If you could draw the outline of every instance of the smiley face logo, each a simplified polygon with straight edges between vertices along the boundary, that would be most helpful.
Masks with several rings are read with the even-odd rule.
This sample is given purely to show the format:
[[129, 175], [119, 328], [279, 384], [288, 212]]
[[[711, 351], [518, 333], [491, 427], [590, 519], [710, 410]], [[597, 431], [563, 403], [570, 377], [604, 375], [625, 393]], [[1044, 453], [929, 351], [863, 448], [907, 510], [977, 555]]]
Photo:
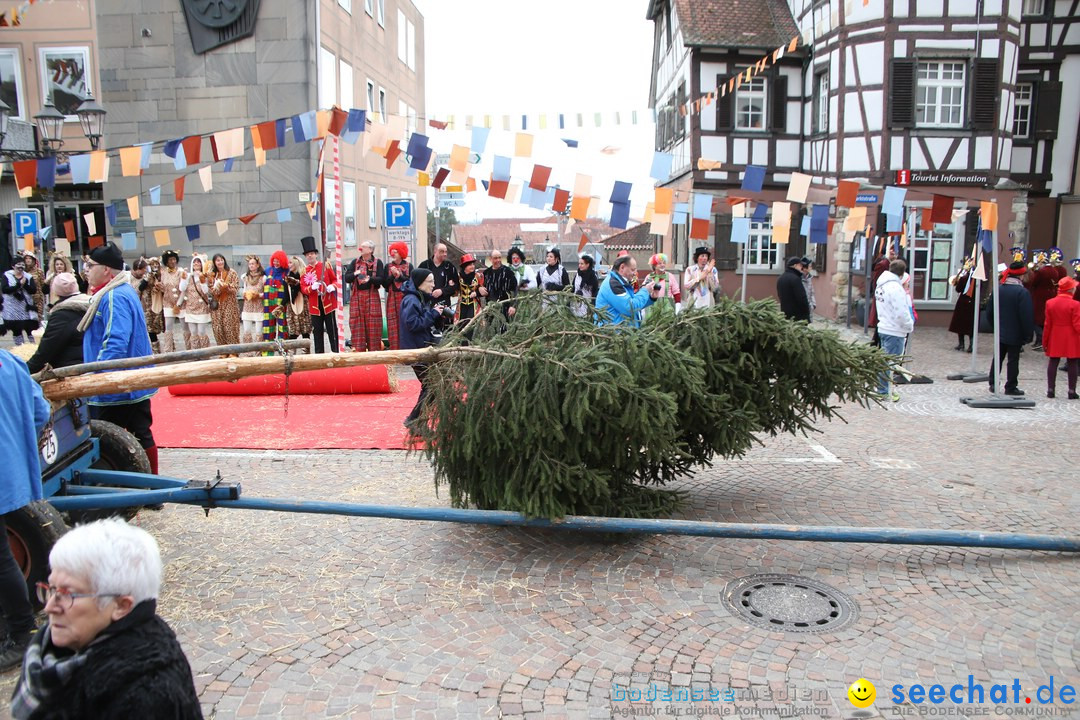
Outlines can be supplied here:
[[876, 697], [876, 690], [875, 686], [864, 678], [860, 678], [851, 685], [848, 689], [848, 698], [853, 705], [858, 708], [866, 708], [873, 704]]

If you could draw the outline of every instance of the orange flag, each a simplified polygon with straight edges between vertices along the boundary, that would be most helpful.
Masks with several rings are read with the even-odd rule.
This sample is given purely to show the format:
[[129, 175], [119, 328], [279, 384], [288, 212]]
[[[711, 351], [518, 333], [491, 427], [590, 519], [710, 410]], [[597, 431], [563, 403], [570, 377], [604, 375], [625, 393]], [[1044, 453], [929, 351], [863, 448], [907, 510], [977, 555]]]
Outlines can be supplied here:
[[245, 225], [249, 224], [256, 218], [258, 214], [254, 214], [238, 217], [238, 220]]
[[185, 180], [186, 176], [180, 176], [174, 180], [174, 194], [177, 202], [181, 202], [184, 198]]

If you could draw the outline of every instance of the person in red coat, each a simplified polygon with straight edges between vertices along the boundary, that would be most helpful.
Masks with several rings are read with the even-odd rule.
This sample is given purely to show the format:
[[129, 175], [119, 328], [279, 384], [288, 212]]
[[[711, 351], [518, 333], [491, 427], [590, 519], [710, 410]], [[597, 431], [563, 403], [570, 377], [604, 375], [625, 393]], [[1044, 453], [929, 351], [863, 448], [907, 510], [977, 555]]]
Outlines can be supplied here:
[[315, 240], [311, 235], [301, 239], [302, 248], [308, 264], [301, 279], [301, 291], [308, 299], [316, 354], [325, 352], [324, 331], [329, 340], [331, 352], [335, 353], [339, 351], [336, 316], [337, 300], [337, 277], [328, 262], [320, 262]]
[[1067, 371], [1069, 399], [1080, 399], [1077, 393], [1077, 379], [1080, 366], [1080, 304], [1072, 297], [1078, 285], [1076, 280], [1066, 277], [1060, 280], [1057, 285], [1058, 294], [1045, 304], [1045, 322], [1043, 338], [1045, 351], [1048, 358], [1047, 377], [1048, 386], [1047, 398], [1055, 397], [1056, 377], [1060, 359], [1065, 359]]
[[1033, 261], [1031, 265], [1031, 271], [1025, 284], [1032, 297], [1035, 316], [1035, 334], [1034, 349], [1038, 350], [1043, 349], [1044, 316], [1046, 303], [1056, 295], [1056, 284], [1059, 276], [1056, 270], [1048, 264], [1048, 257], [1046, 252], [1042, 250], [1033, 250], [1032, 255]]

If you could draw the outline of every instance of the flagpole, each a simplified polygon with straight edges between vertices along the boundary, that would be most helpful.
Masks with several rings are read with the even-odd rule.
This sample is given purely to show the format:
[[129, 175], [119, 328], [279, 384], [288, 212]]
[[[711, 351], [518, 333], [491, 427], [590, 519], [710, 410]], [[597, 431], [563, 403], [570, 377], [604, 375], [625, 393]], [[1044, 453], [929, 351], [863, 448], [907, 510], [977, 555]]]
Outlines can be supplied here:
[[747, 300], [746, 296], [747, 288], [747, 267], [749, 255], [749, 237], [743, 244], [742, 282], [741, 285], [741, 303], [746, 304]]
[[338, 135], [331, 135], [333, 166], [335, 189], [335, 273], [339, 311], [336, 316], [339, 349], [344, 346], [345, 339], [342, 270], [342, 247], [343, 241], [342, 222], [342, 196], [343, 190], [341, 182], [339, 140]]

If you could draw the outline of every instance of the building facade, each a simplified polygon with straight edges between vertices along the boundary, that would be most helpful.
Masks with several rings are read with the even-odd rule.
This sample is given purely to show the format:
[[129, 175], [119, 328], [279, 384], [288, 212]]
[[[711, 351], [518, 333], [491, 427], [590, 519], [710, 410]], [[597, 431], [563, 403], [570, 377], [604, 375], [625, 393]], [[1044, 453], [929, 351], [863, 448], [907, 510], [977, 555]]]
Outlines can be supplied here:
[[[1076, 50], [1076, 3], [1009, 0], [948, 0], [853, 3], [768, 0], [752, 8], [727, 0], [652, 0], [647, 15], [655, 24], [653, 97], [659, 118], [674, 118], [676, 130], [658, 134], [657, 146], [679, 156], [667, 187], [768, 201], [784, 200], [792, 171], [812, 175], [814, 184], [807, 203], [828, 203], [839, 180], [860, 181], [871, 225], [883, 236], [887, 229], [879, 208], [884, 185], [908, 187], [904, 216], [909, 222], [905, 241], [922, 321], [945, 322], [956, 297], [947, 280], [973, 245], [978, 226], [977, 213], [967, 212], [986, 199], [998, 201], [1000, 246], [1059, 244], [1067, 253], [1080, 251], [1062, 219], [1068, 208], [1067, 195], [1075, 192], [1075, 168], [1078, 89], [1062, 89], [1058, 74], [1080, 56]], [[812, 246], [797, 233], [799, 206], [787, 245], [774, 242], [770, 222], [753, 223], [747, 247], [730, 244], [730, 212], [722, 202], [714, 221], [714, 244], [720, 268], [747, 271], [749, 297], [772, 296], [785, 256], [808, 254], [818, 261], [818, 313], [843, 315], [851, 254], [842, 232], [832, 232], [827, 245]], [[684, 82], [690, 99], [700, 98], [796, 37], [800, 37], [796, 53], [782, 53], [766, 70], [698, 113], [663, 113], [666, 103], [678, 104]], [[923, 227], [921, 210], [931, 205], [935, 194], [954, 198], [952, 222]], [[746, 164], [763, 165], [768, 171], [760, 194], [739, 191]], [[692, 243], [675, 231], [663, 241], [678, 263], [684, 264]], [[832, 207], [832, 218], [845, 216]]]

